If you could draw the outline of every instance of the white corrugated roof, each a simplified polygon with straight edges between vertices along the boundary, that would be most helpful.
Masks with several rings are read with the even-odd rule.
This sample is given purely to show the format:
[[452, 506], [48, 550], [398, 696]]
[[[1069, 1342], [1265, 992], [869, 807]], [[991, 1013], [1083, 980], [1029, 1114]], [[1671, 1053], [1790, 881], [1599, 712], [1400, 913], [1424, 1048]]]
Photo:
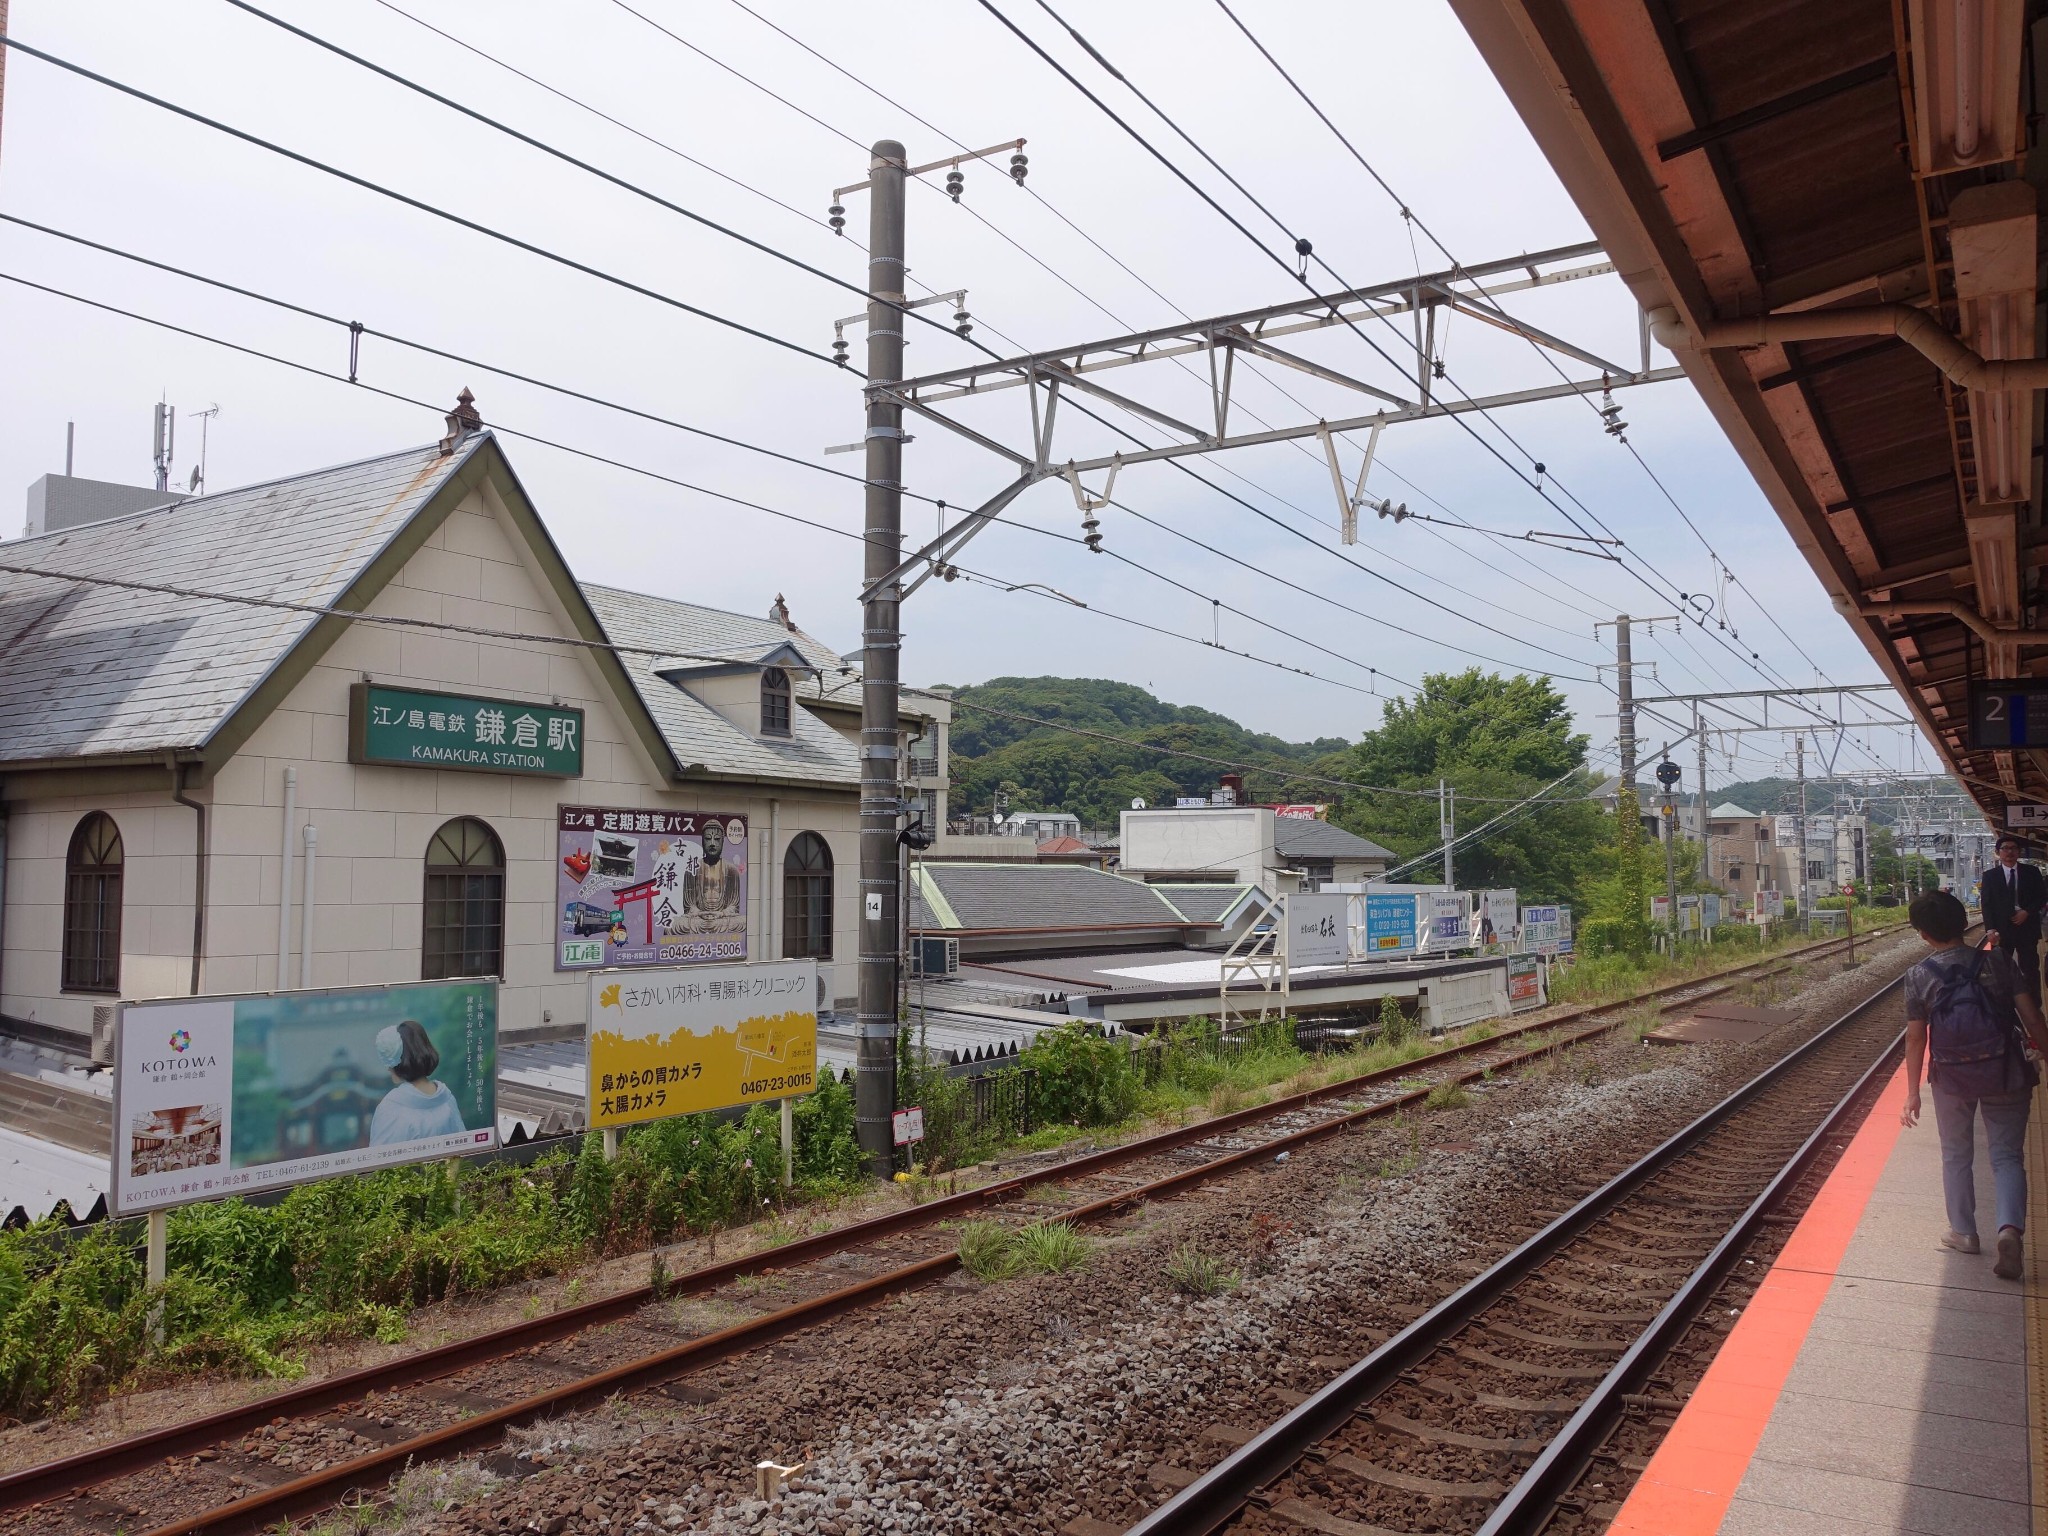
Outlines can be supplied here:
[[837, 653], [804, 632], [785, 629], [781, 624], [684, 602], [585, 583], [582, 589], [610, 639], [617, 645], [674, 651], [669, 659], [629, 653], [618, 658], [676, 758], [686, 770], [695, 764], [719, 773], [857, 784], [861, 773], [856, 749], [846, 737], [802, 707], [792, 711], [792, 737], [785, 741], [759, 738], [741, 730], [660, 672], [694, 665], [690, 657], [760, 655], [779, 643], [794, 645], [817, 671], [817, 676], [791, 678], [798, 699], [842, 699], [859, 706], [859, 674]]
[[[0, 762], [199, 748], [316, 620], [311, 614], [69, 582], [0, 570], [0, 656], [4, 656], [4, 687], [0, 687]], [[331, 604], [485, 438], [446, 458], [432, 445], [1, 545], [0, 564], [49, 572], [111, 577], [300, 603]]]

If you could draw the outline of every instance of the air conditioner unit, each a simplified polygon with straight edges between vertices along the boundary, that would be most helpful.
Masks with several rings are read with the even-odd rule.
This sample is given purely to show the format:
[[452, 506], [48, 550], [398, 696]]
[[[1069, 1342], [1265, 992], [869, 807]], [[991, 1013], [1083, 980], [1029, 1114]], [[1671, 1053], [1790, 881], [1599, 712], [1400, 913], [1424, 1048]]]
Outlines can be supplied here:
[[111, 1004], [96, 1004], [93, 1008], [90, 1048], [91, 1065], [111, 1067], [114, 1063], [114, 1040], [118, 1006]]
[[959, 939], [947, 937], [919, 937], [911, 940], [912, 976], [931, 976], [958, 975], [960, 967]]

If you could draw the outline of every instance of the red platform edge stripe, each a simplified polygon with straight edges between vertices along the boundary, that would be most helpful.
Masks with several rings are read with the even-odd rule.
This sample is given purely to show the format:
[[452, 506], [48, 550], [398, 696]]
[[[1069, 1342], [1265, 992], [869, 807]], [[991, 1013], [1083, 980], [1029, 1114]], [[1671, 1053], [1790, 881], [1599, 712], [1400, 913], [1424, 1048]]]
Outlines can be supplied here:
[[[1609, 1528], [1608, 1536], [1711, 1536], [1719, 1529], [1881, 1175], [1902, 1131], [1899, 1116], [1906, 1098], [1902, 1065], [1884, 1088], [1862, 1125], [1790, 1238]], [[1931, 1135], [1931, 1118], [1920, 1129]]]

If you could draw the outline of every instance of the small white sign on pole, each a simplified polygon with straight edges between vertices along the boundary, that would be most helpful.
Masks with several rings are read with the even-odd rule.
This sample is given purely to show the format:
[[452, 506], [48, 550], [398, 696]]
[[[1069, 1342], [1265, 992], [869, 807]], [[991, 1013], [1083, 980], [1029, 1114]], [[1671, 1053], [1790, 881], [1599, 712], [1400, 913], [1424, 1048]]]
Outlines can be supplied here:
[[924, 1139], [923, 1109], [919, 1106], [895, 1111], [892, 1115], [892, 1124], [894, 1145], [902, 1147]]

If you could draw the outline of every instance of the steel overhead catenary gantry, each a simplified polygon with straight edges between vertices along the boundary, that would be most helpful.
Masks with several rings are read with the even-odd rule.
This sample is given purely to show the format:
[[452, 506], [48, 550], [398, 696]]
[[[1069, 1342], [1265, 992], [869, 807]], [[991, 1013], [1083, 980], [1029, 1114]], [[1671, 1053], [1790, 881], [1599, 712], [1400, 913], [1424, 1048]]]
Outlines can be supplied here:
[[[1650, 366], [1648, 331], [1641, 329], [1638, 365], [1629, 367], [1512, 316], [1498, 303], [1500, 297], [1614, 273], [1596, 243], [1582, 243], [1234, 313], [1034, 353], [985, 360], [896, 383], [872, 382], [867, 395], [931, 421], [1009, 462], [1018, 471], [1012, 481], [891, 570], [877, 585], [900, 585], [905, 597], [935, 575], [1022, 492], [1042, 480], [1064, 479], [1086, 518], [1108, 503], [1122, 467], [1314, 437], [1321, 441], [1341, 514], [1343, 543], [1355, 543], [1357, 513], [1371, 505], [1364, 491], [1381, 430], [1391, 425], [1676, 379], [1682, 369]], [[1441, 372], [1440, 337], [1452, 313], [1523, 338], [1556, 356], [1599, 373], [1491, 396], [1445, 398], [1432, 389]], [[1298, 420], [1255, 431], [1232, 431], [1238, 355], [1293, 371], [1361, 397], [1366, 406], [1349, 416]], [[1401, 370], [1413, 391], [1406, 396], [1304, 356], [1280, 341], [1340, 327], [1354, 329], [1406, 320], [1414, 368]], [[1060, 453], [1061, 399], [1073, 400], [1069, 413], [1091, 401], [1128, 413], [1166, 431], [1170, 442], [1081, 456]], [[1116, 372], [1176, 359], [1184, 371], [1205, 364], [1209, 419], [1199, 425], [1144, 398]], [[1022, 389], [1028, 411], [1028, 446], [1015, 447], [939, 408], [954, 401]], [[1369, 434], [1355, 477], [1344, 472], [1338, 439], [1355, 431]], [[1099, 493], [1083, 482], [1104, 475]]]

